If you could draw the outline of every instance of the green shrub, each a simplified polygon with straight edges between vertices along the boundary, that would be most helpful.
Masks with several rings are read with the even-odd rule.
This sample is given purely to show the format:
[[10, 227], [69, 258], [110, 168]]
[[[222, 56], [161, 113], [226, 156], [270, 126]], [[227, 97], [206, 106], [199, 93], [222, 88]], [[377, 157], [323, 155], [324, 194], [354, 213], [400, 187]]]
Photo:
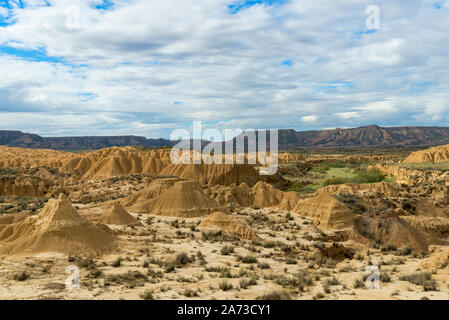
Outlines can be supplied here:
[[400, 280], [404, 281], [408, 281], [416, 285], [420, 285], [423, 286], [424, 291], [436, 291], [437, 289], [436, 283], [434, 279], [432, 279], [432, 274], [429, 272], [418, 272], [408, 275], [402, 276], [401, 275]]
[[30, 276], [26, 271], [21, 271], [23, 272], [19, 272], [15, 274], [14, 273], [13, 279], [17, 281], [23, 281], [27, 280]]
[[385, 177], [385, 175], [379, 172], [375, 171], [357, 170], [354, 177], [350, 179], [351, 182], [356, 183], [375, 183], [383, 181]]
[[123, 259], [120, 257], [116, 259], [112, 262], [111, 266], [115, 268], [120, 267], [121, 265], [121, 263]]
[[219, 288], [224, 291], [227, 291], [233, 289], [233, 287], [231, 283], [230, 283], [226, 280], [223, 281], [219, 283]]
[[332, 177], [334, 178], [330, 178], [326, 179], [323, 183], [323, 186], [333, 185], [337, 185], [346, 183], [349, 182], [345, 179], [340, 177]]
[[152, 290], [146, 289], [148, 290], [145, 290], [143, 294], [140, 295], [141, 298], [145, 300], [154, 300], [153, 294]]
[[357, 289], [358, 288], [365, 288], [365, 282], [361, 279], [356, 279], [354, 282], [353, 286]]
[[367, 207], [362, 199], [356, 195], [348, 194], [339, 194], [341, 195], [336, 195], [336, 198], [340, 201], [346, 204], [351, 210], [353, 212], [357, 214], [362, 214], [367, 211]]
[[385, 283], [390, 282], [391, 282], [391, 278], [389, 274], [385, 272], [381, 273], [380, 277], [380, 281]]
[[243, 263], [251, 264], [253, 263], [257, 263], [257, 259], [255, 257], [251, 256], [246, 256], [241, 259], [242, 264]]
[[256, 298], [258, 300], [289, 300], [291, 299], [288, 293], [284, 291], [274, 291]]
[[221, 250], [221, 254], [224, 255], [228, 255], [232, 253], [233, 253], [235, 248], [232, 246], [223, 246]]
[[189, 259], [186, 253], [182, 252], [178, 254], [177, 255], [175, 261], [178, 266], [187, 264], [189, 261]]
[[252, 278], [248, 280], [246, 279], [242, 279], [239, 284], [241, 289], [246, 289], [251, 286], [253, 285], [257, 285], [257, 280], [254, 278]]

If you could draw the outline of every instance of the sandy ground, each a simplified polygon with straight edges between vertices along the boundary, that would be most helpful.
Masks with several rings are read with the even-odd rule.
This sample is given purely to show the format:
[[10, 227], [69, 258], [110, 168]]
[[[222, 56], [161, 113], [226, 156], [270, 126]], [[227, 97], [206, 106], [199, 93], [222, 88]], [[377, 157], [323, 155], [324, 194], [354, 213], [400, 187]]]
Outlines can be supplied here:
[[[60, 254], [44, 254], [32, 257], [0, 257], [0, 299], [141, 299], [145, 298], [162, 299], [254, 299], [273, 292], [285, 292], [293, 299], [417, 299], [449, 299], [448, 279], [449, 269], [436, 270], [432, 276], [437, 286], [436, 290], [424, 291], [423, 286], [400, 280], [401, 276], [419, 272], [420, 258], [411, 256], [397, 256], [392, 252], [384, 252], [375, 249], [363, 250], [352, 259], [346, 259], [340, 262], [330, 260], [320, 266], [313, 257], [317, 252], [314, 246], [322, 240], [322, 235], [313, 225], [309, 219], [292, 215], [293, 220], [288, 220], [285, 212], [274, 209], [243, 209], [233, 214], [256, 230], [262, 241], [242, 241], [237, 239], [203, 238], [202, 231], [197, 229], [200, 218], [184, 219], [132, 214], [144, 223], [144, 227], [124, 227], [110, 226], [118, 236], [121, 252], [94, 258], [92, 263], [81, 262], [89, 257], [70, 257]], [[390, 282], [380, 282], [380, 289], [354, 288], [354, 282], [364, 276], [369, 262], [377, 266], [381, 261], [388, 262], [395, 259], [403, 262], [381, 266], [381, 272], [389, 275]], [[72, 265], [78, 266], [80, 271], [80, 289], [68, 289], [65, 284], [67, 279], [66, 268]], [[188, 259], [177, 264], [173, 271], [168, 267], [181, 253], [185, 253]], [[226, 255], [221, 253], [223, 246], [234, 246], [234, 251]], [[245, 263], [247, 256], [257, 259]], [[80, 207], [80, 213], [85, 214], [87, 209]], [[298, 276], [304, 270], [306, 275]]]

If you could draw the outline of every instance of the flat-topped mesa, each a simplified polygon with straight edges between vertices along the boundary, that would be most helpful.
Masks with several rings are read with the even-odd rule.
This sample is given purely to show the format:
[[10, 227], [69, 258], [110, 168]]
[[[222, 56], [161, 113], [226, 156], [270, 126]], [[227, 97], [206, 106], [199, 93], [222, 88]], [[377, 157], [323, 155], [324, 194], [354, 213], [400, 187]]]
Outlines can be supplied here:
[[75, 254], [98, 255], [117, 250], [116, 240], [114, 236], [106, 231], [102, 228], [98, 227], [79, 215], [67, 199], [66, 195], [60, 195], [58, 199], [51, 199], [37, 216], [31, 216], [19, 222], [6, 225], [0, 225], [0, 254], [17, 255], [39, 254], [45, 252], [55, 252], [67, 254]]

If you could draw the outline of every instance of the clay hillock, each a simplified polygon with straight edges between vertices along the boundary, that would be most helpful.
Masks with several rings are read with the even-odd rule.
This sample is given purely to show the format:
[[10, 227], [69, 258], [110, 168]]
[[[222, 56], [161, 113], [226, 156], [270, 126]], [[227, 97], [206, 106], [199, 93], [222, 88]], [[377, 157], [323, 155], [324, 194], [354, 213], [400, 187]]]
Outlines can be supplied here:
[[148, 151], [140, 151], [132, 147], [111, 147], [113, 148], [104, 149], [97, 151], [79, 155], [65, 162], [61, 169], [64, 172], [74, 172], [84, 179], [97, 179], [136, 174], [146, 174], [155, 178], [170, 161], [169, 154], [169, 150], [165, 149], [161, 149]]
[[419, 267], [424, 269], [431, 270], [435, 270], [442, 269], [446, 268], [449, 264], [449, 249], [445, 246], [440, 246], [434, 245], [436, 246], [431, 246], [429, 247], [429, 251], [430, 255], [422, 261], [419, 265]]
[[278, 206], [279, 209], [287, 211], [292, 211], [303, 199], [298, 193], [294, 191], [289, 191], [291, 192], [283, 192], [283, 196]]
[[349, 183], [337, 185], [330, 185], [318, 190], [317, 192], [320, 193], [324, 192], [333, 194], [344, 193], [354, 194], [360, 192], [374, 192], [382, 194], [389, 197], [394, 197], [398, 196], [399, 192], [398, 188], [388, 183], [384, 182], [369, 184], [361, 184]]
[[384, 245], [393, 245], [398, 248], [408, 246], [426, 252], [429, 245], [433, 243], [433, 239], [430, 235], [415, 228], [392, 212], [386, 211], [381, 213], [369, 213], [361, 215], [356, 219], [355, 226], [356, 229], [360, 234], [374, 242]]
[[224, 235], [235, 236], [245, 240], [251, 240], [259, 238], [253, 230], [243, 223], [229, 215], [222, 212], [215, 212], [202, 220], [198, 228], [217, 228], [221, 230]]
[[204, 189], [205, 194], [216, 201], [220, 204], [225, 206], [228, 205], [243, 207], [265, 208], [272, 207], [277, 207], [283, 210], [289, 211], [302, 199], [297, 192], [284, 192], [265, 182], [260, 181], [251, 189], [247, 184], [243, 183], [238, 186], [234, 184], [227, 186], [216, 185]]
[[198, 182], [202, 184], [215, 185], [225, 185], [245, 183], [252, 187], [259, 179], [259, 174], [255, 167], [256, 166], [245, 164], [175, 164], [170, 163], [167, 167], [162, 170], [160, 175], [173, 176], [186, 180]]
[[40, 211], [38, 215], [30, 217], [20, 222], [7, 225], [0, 226], [0, 254], [21, 255], [36, 254], [46, 252], [57, 252], [67, 254], [73, 254], [96, 255], [112, 251], [117, 249], [114, 236], [80, 216], [67, 199], [65, 195], [61, 194], [58, 199], [53, 199], [49, 200], [45, 207]]
[[123, 207], [131, 207], [134, 205], [139, 206], [143, 203], [156, 197], [160, 195], [173, 186], [177, 182], [181, 180], [177, 178], [157, 178], [149, 183], [145, 188], [141, 190], [122, 200]]
[[439, 146], [423, 150], [417, 151], [412, 152], [402, 163], [410, 163], [433, 162], [449, 162], [449, 145], [442, 145], [444, 146]]
[[355, 217], [349, 208], [342, 202], [333, 197], [330, 193], [322, 192], [315, 197], [305, 200], [299, 202], [293, 210], [295, 212], [302, 216], [307, 216], [312, 218], [317, 226], [326, 229], [339, 229], [351, 227], [353, 226]]
[[91, 218], [92, 221], [98, 222], [104, 224], [119, 225], [140, 226], [144, 225], [136, 219], [130, 214], [126, 211], [120, 203], [116, 201], [112, 205], [112, 206], [104, 211], [101, 215]]
[[437, 170], [420, 170], [407, 168], [396, 165], [384, 164], [376, 164], [368, 166], [368, 171], [374, 170], [382, 173], [390, 177], [395, 178], [396, 183], [399, 184], [412, 185], [422, 183], [426, 183], [438, 181], [443, 181], [449, 179], [449, 172], [444, 172]]
[[269, 184], [261, 181], [259, 181], [252, 189], [254, 197], [254, 201], [253, 206], [261, 208], [278, 206], [281, 202], [285, 194], [285, 193]]
[[73, 153], [44, 149], [29, 149], [8, 147], [0, 146], [0, 167], [13, 168], [41, 167], [58, 168], [67, 160], [73, 157]]
[[199, 183], [190, 181], [179, 181], [166, 191], [160, 195], [144, 203], [144, 205], [136, 205], [132, 207], [132, 211], [142, 213], [148, 213], [165, 216], [185, 217], [186, 218], [204, 216], [216, 211], [227, 211], [227, 209], [208, 197], [203, 193], [201, 185]]
[[228, 186], [215, 185], [204, 189], [203, 192], [209, 197], [214, 200], [221, 205], [225, 206], [229, 205], [230, 206], [251, 207], [254, 202], [254, 198], [252, 190], [246, 183], [239, 184], [241, 185], [232, 184]]

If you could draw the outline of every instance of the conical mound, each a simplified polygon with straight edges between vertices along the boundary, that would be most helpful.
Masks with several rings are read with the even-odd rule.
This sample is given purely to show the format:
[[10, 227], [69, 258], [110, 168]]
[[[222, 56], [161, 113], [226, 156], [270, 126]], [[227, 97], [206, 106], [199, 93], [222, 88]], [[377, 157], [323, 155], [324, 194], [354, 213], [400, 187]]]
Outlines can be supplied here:
[[22, 255], [29, 254], [36, 254], [46, 252], [56, 252], [68, 254], [92, 254], [97, 255], [117, 249], [115, 242], [115, 238], [107, 232], [91, 223], [79, 215], [64, 195], [60, 195], [59, 199], [55, 199], [49, 200], [47, 204], [38, 215], [10, 225], [0, 226], [0, 254]]
[[138, 206], [142, 203], [146, 201], [154, 198], [160, 195], [173, 186], [173, 185], [180, 180], [177, 178], [165, 178], [161, 179], [155, 179], [142, 190], [124, 199], [122, 203], [123, 203], [124, 207], [131, 207], [134, 205]]
[[201, 223], [198, 227], [201, 228], [214, 228], [212, 227], [220, 228], [225, 235], [229, 235], [236, 236], [242, 239], [251, 240], [259, 238], [255, 232], [250, 228], [238, 220], [233, 218], [229, 215], [222, 212], [216, 212], [203, 219]]
[[334, 198], [331, 194], [323, 192], [316, 197], [299, 202], [293, 211], [294, 211], [301, 215], [310, 217], [314, 219], [317, 225], [324, 228], [331, 229], [338, 229], [353, 226], [354, 216], [349, 208], [343, 203]]
[[267, 207], [271, 207], [279, 205], [283, 198], [285, 193], [277, 189], [271, 185], [264, 182], [260, 181], [252, 188], [254, 195], [254, 206], [261, 208]]
[[300, 201], [302, 201], [302, 199], [297, 192], [292, 191], [290, 192], [284, 192], [283, 197], [281, 201], [278, 206], [281, 210], [290, 211], [297, 206]]
[[195, 182], [179, 181], [175, 185], [159, 196], [147, 202], [145, 207], [136, 208], [136, 212], [142, 212], [165, 216], [188, 217], [196, 217], [206, 215], [218, 210], [226, 210], [226, 209], [213, 200], [209, 198], [203, 193], [199, 184]]
[[121, 225], [132, 225], [136, 226], [138, 225], [142, 226], [142, 224], [126, 211], [119, 202], [115, 202], [111, 208], [107, 210], [104, 214], [99, 217], [94, 218], [93, 220], [104, 224]]
[[356, 219], [355, 226], [358, 232], [363, 235], [369, 235], [369, 239], [375, 239], [383, 245], [393, 245], [399, 248], [405, 246], [409, 246], [426, 252], [430, 243], [434, 242], [431, 236], [424, 232], [418, 230], [396, 215], [388, 213], [383, 213], [379, 215], [367, 214], [360, 216]]

